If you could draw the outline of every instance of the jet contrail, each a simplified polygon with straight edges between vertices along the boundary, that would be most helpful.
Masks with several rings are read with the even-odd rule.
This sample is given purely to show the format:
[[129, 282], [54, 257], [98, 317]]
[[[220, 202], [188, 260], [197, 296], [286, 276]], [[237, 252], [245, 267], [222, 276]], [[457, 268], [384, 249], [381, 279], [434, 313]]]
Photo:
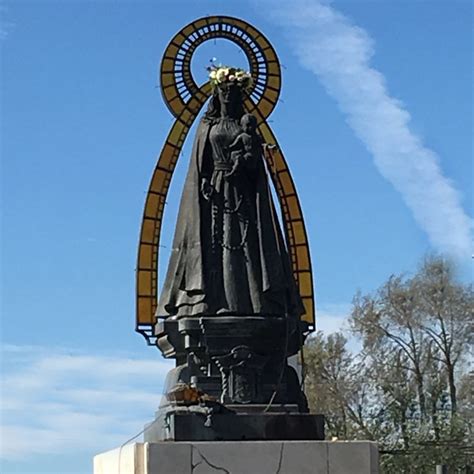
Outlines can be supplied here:
[[458, 193], [448, 178], [443, 175], [437, 154], [423, 145], [422, 141], [410, 128], [410, 115], [401, 102], [389, 95], [383, 74], [369, 64], [374, 51], [374, 42], [365, 30], [353, 24], [349, 19], [326, 2], [297, 0], [289, 2], [272, 1], [270, 9], [273, 21], [283, 27], [302, 65], [315, 74], [327, 91], [337, 102], [351, 128], [373, 156], [377, 169], [400, 193], [420, 226], [427, 234], [431, 243], [437, 250], [466, 261], [472, 253], [471, 237], [472, 220], [463, 210]]

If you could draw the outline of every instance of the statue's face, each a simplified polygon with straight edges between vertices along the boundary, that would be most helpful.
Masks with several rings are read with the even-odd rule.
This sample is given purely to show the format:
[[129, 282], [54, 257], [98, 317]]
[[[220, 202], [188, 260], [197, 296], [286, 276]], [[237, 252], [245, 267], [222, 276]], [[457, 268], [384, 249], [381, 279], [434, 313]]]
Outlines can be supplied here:
[[240, 92], [239, 87], [233, 83], [224, 83], [219, 86], [218, 91], [219, 99], [223, 104], [235, 103], [236, 99], [238, 99]]

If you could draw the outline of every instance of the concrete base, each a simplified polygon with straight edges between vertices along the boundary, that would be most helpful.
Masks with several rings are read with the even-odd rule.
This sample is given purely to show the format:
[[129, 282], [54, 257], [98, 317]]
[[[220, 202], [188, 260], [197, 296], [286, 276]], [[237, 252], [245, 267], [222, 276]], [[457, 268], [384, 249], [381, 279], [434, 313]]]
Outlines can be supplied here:
[[216, 442], [179, 442], [137, 443], [94, 456], [94, 474], [212, 474], [218, 472], [233, 474], [373, 474], [379, 474], [378, 451], [376, 443], [364, 441], [344, 442], [314, 441], [282, 441]]

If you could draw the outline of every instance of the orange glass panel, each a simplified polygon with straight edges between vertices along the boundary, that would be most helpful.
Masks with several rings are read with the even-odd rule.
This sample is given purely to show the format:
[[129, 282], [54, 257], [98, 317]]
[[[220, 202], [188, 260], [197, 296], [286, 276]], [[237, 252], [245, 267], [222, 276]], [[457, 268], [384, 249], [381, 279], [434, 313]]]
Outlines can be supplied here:
[[296, 245], [306, 243], [306, 238], [304, 229], [302, 221], [295, 221], [297, 222], [292, 222], [292, 228]]
[[152, 182], [150, 186], [151, 191], [164, 193], [167, 189], [169, 182], [171, 174], [170, 173], [160, 169], [156, 169], [153, 176]]
[[284, 195], [285, 194], [294, 194], [295, 190], [290, 176], [288, 171], [284, 171], [278, 174], [278, 178], [280, 181], [283, 188]]
[[183, 110], [185, 106], [183, 102], [182, 101], [181, 97], [177, 97], [169, 101], [168, 104], [172, 109], [176, 115], [180, 115]]
[[258, 104], [258, 108], [260, 112], [265, 118], [269, 116], [275, 105], [268, 101], [263, 97], [259, 102]]
[[[201, 106], [202, 106], [202, 102], [199, 101], [194, 97], [190, 99], [190, 100], [188, 103], [188, 108], [195, 114], [197, 114], [198, 113]], [[193, 119], [195, 118], [194, 116]]]
[[311, 274], [308, 272], [299, 272], [299, 285], [300, 293], [301, 297], [307, 297], [312, 296], [313, 293], [312, 282]]
[[274, 157], [274, 163], [275, 171], [277, 172], [288, 169], [287, 168], [287, 166], [284, 160], [284, 158], [281, 152], [277, 151], [273, 153]]
[[305, 246], [298, 246], [297, 248], [296, 246], [296, 251], [298, 267], [299, 270], [310, 270], [310, 264], [308, 248]]
[[310, 324], [314, 324], [314, 305], [312, 296], [307, 298], [302, 298], [304, 307], [305, 309], [305, 314], [300, 318], [304, 321], [308, 322]]
[[163, 59], [161, 66], [161, 71], [164, 72], [173, 72], [174, 70], [174, 60], [170, 59]]
[[190, 119], [194, 119], [194, 114], [190, 114], [192, 113], [186, 108], [187, 109], [184, 109], [180, 116], [180, 119], [186, 123], [189, 123]]
[[176, 45], [172, 44], [170, 44], [166, 50], [165, 55], [169, 57], [175, 57], [179, 49]]
[[163, 199], [163, 197], [159, 195], [151, 193], [150, 192], [147, 196], [145, 207], [144, 216], [149, 218], [153, 218], [157, 217], [157, 211], [159, 210], [161, 202]]
[[297, 199], [296, 196], [291, 196], [286, 199], [289, 213], [292, 219], [301, 219], [302, 216], [301, 213], [300, 207]]
[[180, 31], [187, 37], [191, 34], [196, 31], [194, 24], [191, 24], [189, 25]]
[[141, 237], [141, 241], [144, 242], [149, 243], [153, 243], [154, 234], [155, 228], [155, 222], [151, 220], [145, 219], [144, 219], [142, 224]]
[[151, 271], [140, 271], [138, 274], [138, 294], [141, 295], [150, 295], [152, 291], [152, 284]]
[[183, 132], [185, 129], [185, 125], [184, 125], [180, 122], [176, 121], [173, 126], [169, 134], [168, 138], [168, 142], [176, 146], [182, 137]]
[[264, 49], [270, 46], [268, 42], [264, 37], [260, 35], [256, 42], [261, 48], [262, 49]]
[[178, 92], [175, 85], [171, 87], [164, 89], [162, 89], [162, 92], [166, 101], [168, 104], [173, 100], [178, 97]]
[[203, 19], [201, 20], [195, 21], [194, 24], [195, 28], [198, 29], [207, 26], [207, 21]]
[[138, 261], [139, 265], [139, 269], [152, 269], [153, 259], [153, 247], [150, 245], [141, 245], [139, 248], [139, 257]]
[[151, 324], [155, 322], [153, 307], [153, 299], [150, 297], [138, 297], [138, 313], [137, 324]]
[[276, 89], [280, 89], [281, 84], [281, 80], [279, 76], [278, 77], [274, 76], [268, 76], [267, 79], [267, 84], [271, 87], [275, 88]]
[[267, 89], [264, 94], [265, 98], [274, 103], [276, 103], [279, 94], [278, 92], [271, 89]]
[[162, 74], [161, 77], [160, 81], [161, 83], [161, 87], [166, 87], [176, 82], [173, 74], [171, 74], [165, 73], [167, 74]]
[[264, 52], [267, 62], [267, 63], [272, 62], [278, 62], [278, 60], [275, 53], [273, 49], [269, 49]]
[[164, 148], [163, 149], [158, 162], [159, 166], [163, 168], [169, 169], [170, 171], [174, 169], [174, 165], [176, 160], [177, 154], [177, 149], [167, 144], [166, 144]]

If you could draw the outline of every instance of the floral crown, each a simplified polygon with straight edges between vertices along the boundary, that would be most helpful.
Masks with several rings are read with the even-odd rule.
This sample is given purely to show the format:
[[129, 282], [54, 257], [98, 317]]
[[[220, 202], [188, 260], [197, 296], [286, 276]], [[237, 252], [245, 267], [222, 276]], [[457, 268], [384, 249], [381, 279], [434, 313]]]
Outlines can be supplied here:
[[253, 84], [253, 80], [251, 74], [243, 69], [225, 66], [213, 66], [208, 68], [210, 81], [213, 87], [217, 87], [222, 84], [227, 83], [234, 83], [239, 86], [243, 89], [247, 91], [251, 88]]

